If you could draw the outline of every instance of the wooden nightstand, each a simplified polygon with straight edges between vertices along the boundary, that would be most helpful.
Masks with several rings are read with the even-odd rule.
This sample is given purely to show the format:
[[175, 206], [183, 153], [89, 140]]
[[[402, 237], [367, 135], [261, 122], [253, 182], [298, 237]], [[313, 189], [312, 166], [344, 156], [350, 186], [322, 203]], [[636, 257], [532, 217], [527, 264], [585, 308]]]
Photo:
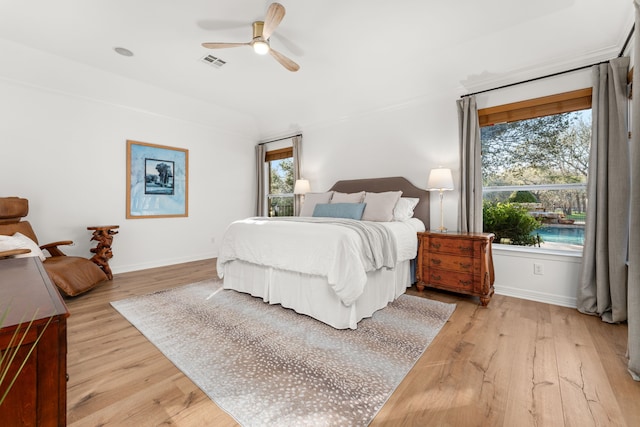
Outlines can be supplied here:
[[493, 266], [491, 244], [495, 235], [491, 233], [428, 232], [418, 233], [419, 246], [418, 253], [417, 276], [418, 281], [417, 287], [420, 292], [427, 286], [479, 297], [482, 305], [487, 306], [494, 292], [494, 270]]

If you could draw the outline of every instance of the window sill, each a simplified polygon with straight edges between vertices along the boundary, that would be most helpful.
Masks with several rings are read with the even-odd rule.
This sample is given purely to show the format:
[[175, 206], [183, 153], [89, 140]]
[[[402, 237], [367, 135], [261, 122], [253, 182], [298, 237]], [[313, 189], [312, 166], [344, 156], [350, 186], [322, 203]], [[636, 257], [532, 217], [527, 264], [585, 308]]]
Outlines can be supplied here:
[[492, 243], [492, 252], [500, 254], [505, 254], [517, 256], [546, 256], [555, 258], [560, 257], [565, 257], [577, 259], [582, 259], [582, 250], [544, 248], [525, 246], [511, 245], [507, 245], [496, 243]]

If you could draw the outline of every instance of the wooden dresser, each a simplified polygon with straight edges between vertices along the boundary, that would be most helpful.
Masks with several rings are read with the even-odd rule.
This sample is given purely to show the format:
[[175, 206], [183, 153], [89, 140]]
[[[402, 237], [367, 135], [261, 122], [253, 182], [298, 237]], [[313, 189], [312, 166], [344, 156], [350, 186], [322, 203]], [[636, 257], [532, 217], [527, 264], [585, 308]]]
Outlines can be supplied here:
[[[59, 293], [50, 280], [37, 256], [28, 258], [0, 259], [0, 314], [9, 303], [10, 311], [0, 330], [0, 350], [6, 349], [13, 334], [21, 321], [28, 324], [36, 312], [34, 324], [21, 345], [18, 356], [12, 365], [15, 373], [15, 365], [21, 363], [51, 317], [51, 321], [44, 331], [36, 348], [30, 356], [7, 397], [0, 407], [0, 423], [3, 427], [16, 426], [66, 426], [66, 364], [67, 348], [66, 319], [69, 313]], [[7, 384], [6, 380], [0, 387], [0, 395], [4, 394]]]
[[495, 234], [487, 233], [428, 232], [418, 233], [419, 244], [417, 274], [417, 287], [420, 292], [427, 286], [479, 297], [482, 305], [487, 306], [494, 292], [494, 274], [491, 245]]

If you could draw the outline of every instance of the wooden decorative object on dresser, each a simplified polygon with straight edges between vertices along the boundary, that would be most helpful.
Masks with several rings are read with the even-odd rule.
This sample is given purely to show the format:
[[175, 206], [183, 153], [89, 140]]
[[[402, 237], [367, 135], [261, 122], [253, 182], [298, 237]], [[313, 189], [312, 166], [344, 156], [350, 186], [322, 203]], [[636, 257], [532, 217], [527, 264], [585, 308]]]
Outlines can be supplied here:
[[[20, 331], [24, 331], [30, 320], [34, 318], [33, 323], [21, 343], [16, 357], [11, 364], [9, 375], [0, 386], [0, 396], [4, 393], [10, 381], [40, 335], [40, 339], [26, 362], [0, 408], [0, 423], [3, 427], [16, 426], [66, 426], [66, 396], [67, 319], [69, 313], [58, 291], [49, 278], [39, 258], [35, 257], [0, 259], [0, 314], [8, 305], [9, 311], [0, 330], [0, 351], [6, 351], [14, 333], [21, 323]], [[19, 332], [17, 337], [22, 337], [23, 333]]]
[[494, 272], [491, 245], [495, 235], [491, 233], [428, 232], [418, 233], [419, 245], [417, 271], [417, 287], [420, 292], [427, 286], [479, 297], [482, 305], [487, 306], [494, 292]]

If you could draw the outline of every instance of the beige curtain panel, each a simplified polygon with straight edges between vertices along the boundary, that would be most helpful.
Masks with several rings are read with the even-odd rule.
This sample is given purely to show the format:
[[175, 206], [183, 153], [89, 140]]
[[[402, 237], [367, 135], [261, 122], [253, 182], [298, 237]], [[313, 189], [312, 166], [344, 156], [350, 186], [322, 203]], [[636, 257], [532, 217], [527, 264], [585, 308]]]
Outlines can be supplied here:
[[[301, 148], [302, 136], [298, 135], [292, 138], [293, 158], [293, 174], [294, 172], [293, 180], [294, 184], [299, 179], [301, 179]], [[299, 215], [301, 207], [300, 199], [294, 195], [294, 215], [297, 216]]]
[[458, 224], [458, 230], [462, 232], [482, 232], [483, 224], [482, 219], [483, 215], [482, 208], [482, 180], [481, 157], [481, 142], [476, 99], [472, 94], [457, 101], [459, 128], [460, 181]]
[[266, 166], [265, 161], [265, 153], [266, 149], [264, 144], [260, 144], [256, 146], [256, 188], [257, 192], [256, 197], [256, 216], [265, 216], [266, 207], [265, 178], [265, 170]]
[[583, 313], [598, 315], [606, 322], [619, 322], [627, 320], [627, 262], [630, 175], [629, 166], [629, 149], [627, 133], [627, 78], [629, 57], [612, 59], [609, 63], [596, 65], [592, 69], [593, 92], [592, 115], [592, 135], [587, 194], [588, 202], [581, 275], [577, 298], [577, 309]]
[[[630, 217], [628, 266], [628, 355], [629, 359], [628, 368], [632, 376], [636, 381], [640, 381], [640, 91], [636, 88], [632, 101], [631, 112], [632, 133], [630, 144], [630, 169], [631, 173], [630, 204]], [[640, 77], [640, 0], [635, 0], [635, 27], [633, 39], [635, 64], [633, 68], [633, 79], [637, 87]]]

